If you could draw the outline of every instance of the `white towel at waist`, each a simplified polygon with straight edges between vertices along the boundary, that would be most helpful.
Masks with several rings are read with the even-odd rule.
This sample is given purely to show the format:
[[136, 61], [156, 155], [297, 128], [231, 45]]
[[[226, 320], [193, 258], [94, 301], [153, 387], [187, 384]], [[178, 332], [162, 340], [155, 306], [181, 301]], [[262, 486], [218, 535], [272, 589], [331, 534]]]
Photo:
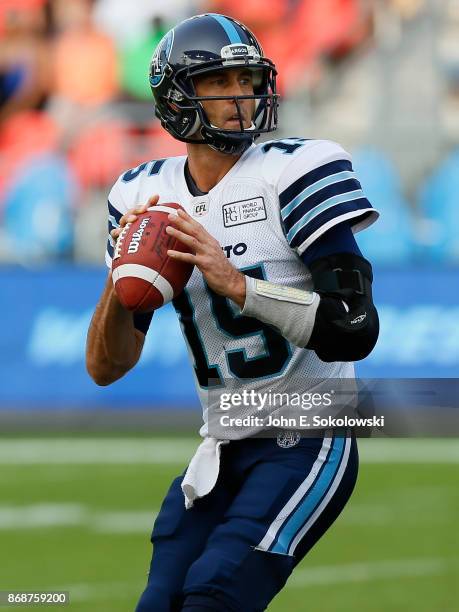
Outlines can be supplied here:
[[191, 460], [182, 482], [181, 486], [185, 499], [185, 506], [187, 510], [192, 507], [195, 499], [200, 498], [208, 494], [213, 488], [218, 478], [220, 463], [221, 446], [228, 443], [230, 440], [220, 440], [210, 437], [206, 437], [200, 445]]

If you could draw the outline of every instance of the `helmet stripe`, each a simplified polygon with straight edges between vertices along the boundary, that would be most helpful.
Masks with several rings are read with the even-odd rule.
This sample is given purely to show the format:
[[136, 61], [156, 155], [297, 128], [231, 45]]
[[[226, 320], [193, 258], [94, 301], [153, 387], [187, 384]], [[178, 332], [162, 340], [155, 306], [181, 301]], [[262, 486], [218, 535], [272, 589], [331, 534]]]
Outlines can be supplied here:
[[221, 15], [217, 14], [210, 14], [210, 16], [214, 18], [222, 26], [230, 40], [230, 44], [241, 43], [243, 42], [239, 34], [232, 21], [225, 17]]

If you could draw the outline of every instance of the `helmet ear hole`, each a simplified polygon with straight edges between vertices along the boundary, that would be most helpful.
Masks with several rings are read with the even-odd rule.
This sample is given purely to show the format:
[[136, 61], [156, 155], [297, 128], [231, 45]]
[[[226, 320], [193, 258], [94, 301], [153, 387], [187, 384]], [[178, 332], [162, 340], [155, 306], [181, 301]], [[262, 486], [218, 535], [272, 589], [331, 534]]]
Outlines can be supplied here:
[[264, 78], [263, 70], [259, 69], [253, 69], [252, 71], [252, 75], [254, 91], [256, 91], [260, 88], [261, 88], [263, 84]]
[[199, 114], [196, 110], [189, 110], [185, 111], [182, 111], [178, 116], [175, 124], [177, 132], [184, 137], [189, 137], [194, 135], [200, 126], [201, 122]]
[[180, 108], [175, 104], [169, 101], [168, 100], [167, 104], [170, 110], [171, 109], [174, 113], [178, 113], [180, 112]]

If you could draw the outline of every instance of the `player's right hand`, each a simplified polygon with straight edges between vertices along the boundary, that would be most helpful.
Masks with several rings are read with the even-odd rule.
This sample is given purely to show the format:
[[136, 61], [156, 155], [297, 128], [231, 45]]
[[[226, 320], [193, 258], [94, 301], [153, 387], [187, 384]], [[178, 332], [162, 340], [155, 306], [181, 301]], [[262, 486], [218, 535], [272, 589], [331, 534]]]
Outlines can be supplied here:
[[154, 196], [150, 197], [147, 203], [128, 210], [120, 219], [118, 228], [113, 229], [110, 233], [113, 239], [116, 241], [126, 224], [135, 222], [138, 216], [146, 211], [150, 207], [156, 205], [159, 199], [159, 194]]

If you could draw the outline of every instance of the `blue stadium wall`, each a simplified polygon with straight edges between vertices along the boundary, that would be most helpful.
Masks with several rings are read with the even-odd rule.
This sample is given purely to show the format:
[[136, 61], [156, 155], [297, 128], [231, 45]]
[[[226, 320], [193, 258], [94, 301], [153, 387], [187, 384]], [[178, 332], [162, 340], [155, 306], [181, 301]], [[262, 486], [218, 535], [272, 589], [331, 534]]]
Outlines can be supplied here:
[[[92, 313], [105, 281], [105, 269], [58, 266], [31, 270], [13, 267], [1, 267], [0, 300], [2, 312], [0, 388], [0, 409], [115, 409], [196, 408], [197, 402], [191, 371], [185, 347], [173, 309], [168, 306], [155, 313], [142, 358], [137, 367], [122, 380], [106, 388], [98, 388], [86, 374], [84, 358], [86, 333]], [[422, 378], [459, 377], [459, 273], [457, 269], [435, 269], [375, 270], [375, 300], [381, 317], [381, 332], [378, 344], [372, 356], [357, 365], [358, 375], [367, 378]]]

